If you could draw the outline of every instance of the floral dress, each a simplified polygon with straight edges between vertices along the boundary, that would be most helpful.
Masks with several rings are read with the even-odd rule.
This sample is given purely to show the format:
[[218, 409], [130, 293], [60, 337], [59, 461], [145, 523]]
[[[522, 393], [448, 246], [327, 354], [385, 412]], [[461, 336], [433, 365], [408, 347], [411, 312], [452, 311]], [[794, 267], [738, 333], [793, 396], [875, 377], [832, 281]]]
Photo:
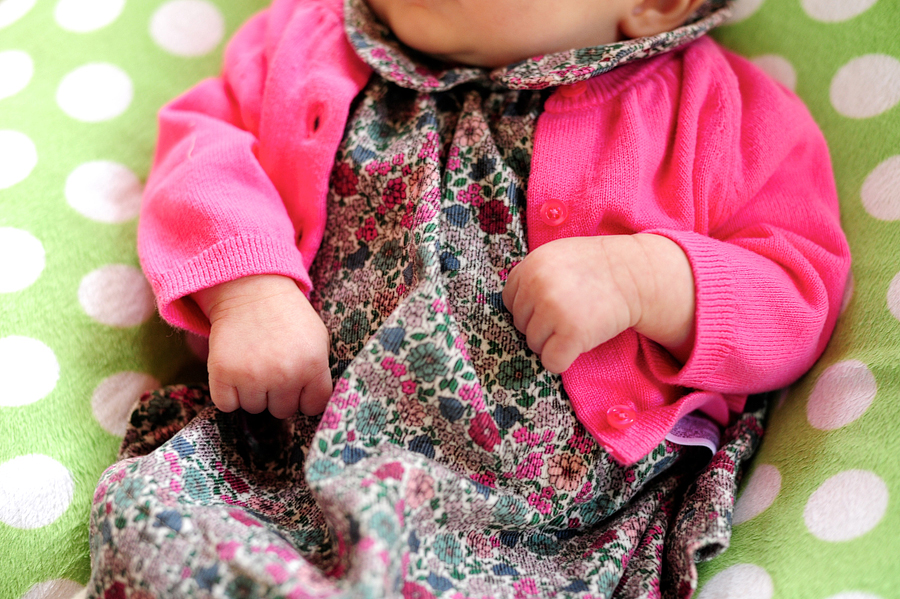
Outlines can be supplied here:
[[436, 69], [395, 42], [359, 0], [347, 0], [347, 29], [352, 45], [376, 73], [353, 106], [332, 175], [325, 237], [310, 273], [315, 285], [311, 298], [331, 334], [331, 367], [336, 387], [322, 418], [295, 417], [287, 421], [214, 410], [204, 386], [175, 386], [143, 396], [133, 414], [119, 462], [105, 472], [95, 494], [91, 520], [92, 578], [87, 587], [90, 597], [279, 597], [532, 598], [689, 597], [696, 587], [695, 560], [714, 556], [728, 546], [737, 476], [759, 442], [765, 405], [758, 397], [723, 435], [719, 448], [667, 440], [635, 465], [621, 466], [591, 439], [574, 415], [559, 376], [546, 371], [514, 326], [500, 298], [506, 276], [527, 253], [525, 201], [534, 129], [550, 86], [571, 82], [597, 70], [597, 57], [588, 52], [528, 61], [495, 76], [475, 69]]

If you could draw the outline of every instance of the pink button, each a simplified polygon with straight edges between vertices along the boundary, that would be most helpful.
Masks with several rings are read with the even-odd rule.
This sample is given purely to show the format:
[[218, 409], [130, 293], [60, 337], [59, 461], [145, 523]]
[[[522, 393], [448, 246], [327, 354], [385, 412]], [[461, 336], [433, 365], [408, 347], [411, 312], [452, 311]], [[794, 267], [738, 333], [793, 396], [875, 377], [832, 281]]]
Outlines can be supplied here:
[[576, 97], [582, 95], [586, 91], [587, 87], [587, 82], [583, 81], [579, 81], [574, 83], [570, 85], [560, 87], [559, 91], [563, 96], [568, 97]]
[[555, 199], [551, 199], [543, 203], [540, 209], [540, 216], [543, 222], [549, 226], [558, 226], [566, 221], [568, 214], [568, 207], [560, 201]]
[[608, 409], [607, 414], [607, 418], [609, 425], [616, 429], [621, 430], [628, 428], [635, 422], [636, 412], [632, 407], [625, 405], [619, 404]]

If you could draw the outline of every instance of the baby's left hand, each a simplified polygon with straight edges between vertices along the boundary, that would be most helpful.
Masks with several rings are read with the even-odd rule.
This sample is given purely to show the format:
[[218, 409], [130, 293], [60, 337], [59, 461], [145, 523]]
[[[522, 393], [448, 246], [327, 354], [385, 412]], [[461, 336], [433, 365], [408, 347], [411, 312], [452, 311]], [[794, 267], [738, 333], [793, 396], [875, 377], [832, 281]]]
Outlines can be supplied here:
[[684, 360], [690, 352], [695, 307], [693, 274], [686, 256], [679, 246], [664, 236], [649, 234], [560, 238], [538, 247], [510, 272], [503, 294], [504, 303], [512, 314], [516, 328], [526, 335], [528, 346], [540, 356], [545, 368], [558, 374], [568, 369], [578, 356], [609, 340], [631, 327], [669, 349], [678, 358]]

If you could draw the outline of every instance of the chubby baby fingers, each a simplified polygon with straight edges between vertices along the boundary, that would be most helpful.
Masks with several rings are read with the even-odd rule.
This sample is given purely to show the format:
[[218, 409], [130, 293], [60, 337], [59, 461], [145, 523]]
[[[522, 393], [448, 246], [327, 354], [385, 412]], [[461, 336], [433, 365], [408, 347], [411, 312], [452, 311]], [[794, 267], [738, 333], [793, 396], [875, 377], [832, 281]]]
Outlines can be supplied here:
[[332, 393], [333, 389], [330, 371], [327, 367], [304, 386], [299, 399], [299, 408], [302, 413], [308, 416], [316, 415], [323, 412]]
[[558, 374], [562, 373], [569, 368], [582, 352], [578, 349], [576, 345], [571, 339], [559, 334], [552, 334], [543, 345], [543, 350], [540, 355], [541, 361], [544, 367], [549, 371]]

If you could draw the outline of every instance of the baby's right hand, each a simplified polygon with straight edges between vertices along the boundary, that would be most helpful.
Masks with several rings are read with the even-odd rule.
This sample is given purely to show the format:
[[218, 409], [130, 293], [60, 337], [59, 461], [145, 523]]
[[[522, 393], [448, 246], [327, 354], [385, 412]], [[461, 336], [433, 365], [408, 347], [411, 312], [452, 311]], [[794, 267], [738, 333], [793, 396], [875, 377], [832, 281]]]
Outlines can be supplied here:
[[292, 279], [277, 275], [257, 275], [242, 278], [194, 293], [193, 298], [209, 318], [211, 324], [208, 365], [210, 394], [215, 405], [222, 411], [229, 412], [242, 408], [251, 413], [259, 413], [267, 409], [276, 418], [287, 418], [300, 409], [304, 414], [313, 415], [323, 411], [333, 389], [328, 362], [329, 336], [323, 322]]

